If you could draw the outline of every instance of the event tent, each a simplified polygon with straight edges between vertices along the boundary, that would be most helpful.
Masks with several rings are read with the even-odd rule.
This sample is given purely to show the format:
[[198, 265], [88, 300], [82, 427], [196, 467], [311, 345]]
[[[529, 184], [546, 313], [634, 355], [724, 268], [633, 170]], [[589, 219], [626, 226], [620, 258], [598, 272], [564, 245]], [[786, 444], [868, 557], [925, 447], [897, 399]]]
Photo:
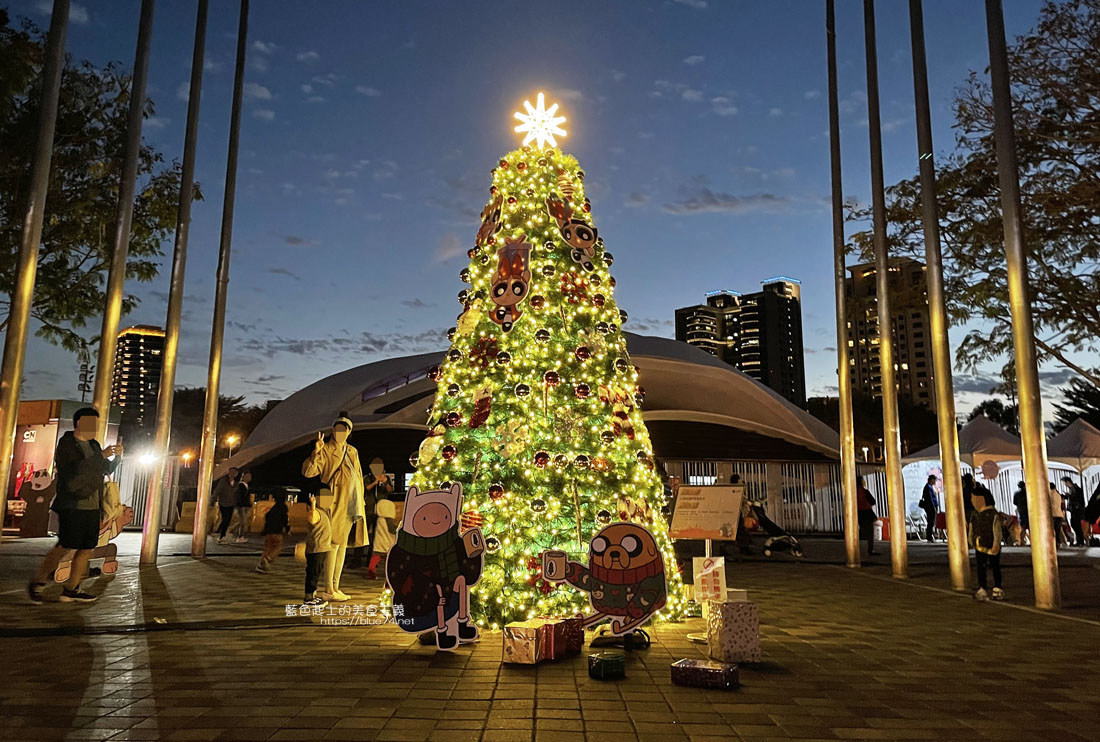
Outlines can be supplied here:
[[[1017, 461], [1021, 459], [1021, 439], [1011, 434], [982, 414], [969, 421], [958, 431], [959, 449], [961, 461], [973, 469], [978, 469], [986, 462]], [[940, 449], [938, 443], [902, 458], [905, 464], [925, 460], [940, 460]]]
[[1100, 430], [1079, 417], [1061, 432], [1048, 441], [1047, 446], [1048, 460], [1067, 464], [1081, 473], [1093, 466], [1100, 465]]

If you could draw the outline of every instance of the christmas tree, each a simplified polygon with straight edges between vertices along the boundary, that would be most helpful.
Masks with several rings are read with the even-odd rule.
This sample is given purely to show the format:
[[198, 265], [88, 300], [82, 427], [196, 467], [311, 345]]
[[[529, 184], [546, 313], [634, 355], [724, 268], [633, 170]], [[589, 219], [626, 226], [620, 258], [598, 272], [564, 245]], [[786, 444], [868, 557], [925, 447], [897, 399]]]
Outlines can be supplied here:
[[430, 372], [439, 387], [429, 418], [429, 432], [418, 452], [412, 484], [423, 491], [461, 483], [465, 497], [463, 523], [482, 527], [486, 546], [485, 569], [480, 583], [471, 592], [474, 617], [481, 627], [497, 629], [508, 622], [543, 615], [565, 615], [587, 610], [587, 596], [569, 587], [554, 585], [541, 578], [539, 554], [546, 549], [561, 549], [584, 560], [592, 534], [613, 520], [630, 520], [646, 526], [656, 535], [668, 573], [669, 600], [657, 619], [680, 616], [683, 592], [663, 514], [663, 490], [640, 409], [644, 396], [621, 329], [626, 316], [614, 299], [615, 280], [609, 271], [614, 259], [597, 234], [578, 161], [557, 148], [554, 134], [563, 135], [555, 105], [546, 110], [541, 92], [516, 130], [528, 132], [524, 146], [504, 156], [494, 170], [482, 222], [460, 278], [468, 285], [457, 294], [463, 309], [449, 335], [452, 344], [444, 363]]

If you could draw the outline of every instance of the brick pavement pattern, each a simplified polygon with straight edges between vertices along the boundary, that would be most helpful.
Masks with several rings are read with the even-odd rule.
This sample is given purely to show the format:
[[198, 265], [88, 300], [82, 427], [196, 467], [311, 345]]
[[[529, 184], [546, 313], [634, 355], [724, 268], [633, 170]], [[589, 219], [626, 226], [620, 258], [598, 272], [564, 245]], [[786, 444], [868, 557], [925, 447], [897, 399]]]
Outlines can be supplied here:
[[[287, 557], [276, 562], [272, 575], [253, 574], [254, 557], [241, 555], [207, 559], [165, 558], [158, 570], [138, 570], [134, 557], [123, 557], [121, 571], [95, 605], [21, 605], [15, 566], [30, 568], [30, 558], [2, 556], [4, 599], [0, 606], [0, 740], [482, 740], [486, 742], [598, 740], [888, 740], [1096, 740], [1100, 688], [1086, 667], [1100, 641], [1100, 624], [988, 603], [828, 565], [747, 562], [730, 566], [730, 584], [747, 588], [760, 610], [764, 663], [742, 667], [740, 690], [722, 692], [671, 685], [668, 665], [679, 657], [703, 657], [703, 648], [686, 640], [687, 632], [703, 630], [701, 619], [656, 628], [651, 649], [629, 653], [625, 681], [603, 682], [588, 679], [584, 655], [532, 667], [502, 665], [500, 633], [451, 654], [439, 654], [391, 626], [325, 627], [286, 616], [284, 606], [300, 597], [301, 567]], [[378, 586], [352, 576], [347, 587], [362, 604], [377, 594]], [[77, 633], [51, 636], [16, 635], [58, 626]], [[154, 630], [129, 630], [144, 623]]]

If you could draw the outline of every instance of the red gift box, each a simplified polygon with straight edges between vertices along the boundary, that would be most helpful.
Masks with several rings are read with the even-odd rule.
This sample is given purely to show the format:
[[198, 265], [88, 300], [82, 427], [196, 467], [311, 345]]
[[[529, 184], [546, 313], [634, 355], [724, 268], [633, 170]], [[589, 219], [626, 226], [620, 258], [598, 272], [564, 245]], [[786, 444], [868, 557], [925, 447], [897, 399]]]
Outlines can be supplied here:
[[570, 653], [579, 652], [583, 649], [583, 626], [581, 617], [540, 617], [540, 621], [544, 621], [547, 631], [543, 643], [546, 648], [546, 659], [555, 659]]

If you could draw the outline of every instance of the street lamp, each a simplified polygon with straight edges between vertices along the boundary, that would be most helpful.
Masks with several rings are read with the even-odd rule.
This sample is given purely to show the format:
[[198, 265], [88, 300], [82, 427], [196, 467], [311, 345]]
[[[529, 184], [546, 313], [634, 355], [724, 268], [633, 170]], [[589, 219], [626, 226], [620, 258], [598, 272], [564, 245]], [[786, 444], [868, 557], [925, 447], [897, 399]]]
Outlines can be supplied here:
[[190, 451], [184, 451], [181, 455], [182, 460], [185, 468], [189, 468], [191, 462], [194, 458], [194, 453]]
[[231, 457], [233, 454], [233, 449], [237, 444], [240, 440], [238, 435], [234, 434], [231, 434], [226, 437], [225, 442], [229, 450], [229, 456]]

